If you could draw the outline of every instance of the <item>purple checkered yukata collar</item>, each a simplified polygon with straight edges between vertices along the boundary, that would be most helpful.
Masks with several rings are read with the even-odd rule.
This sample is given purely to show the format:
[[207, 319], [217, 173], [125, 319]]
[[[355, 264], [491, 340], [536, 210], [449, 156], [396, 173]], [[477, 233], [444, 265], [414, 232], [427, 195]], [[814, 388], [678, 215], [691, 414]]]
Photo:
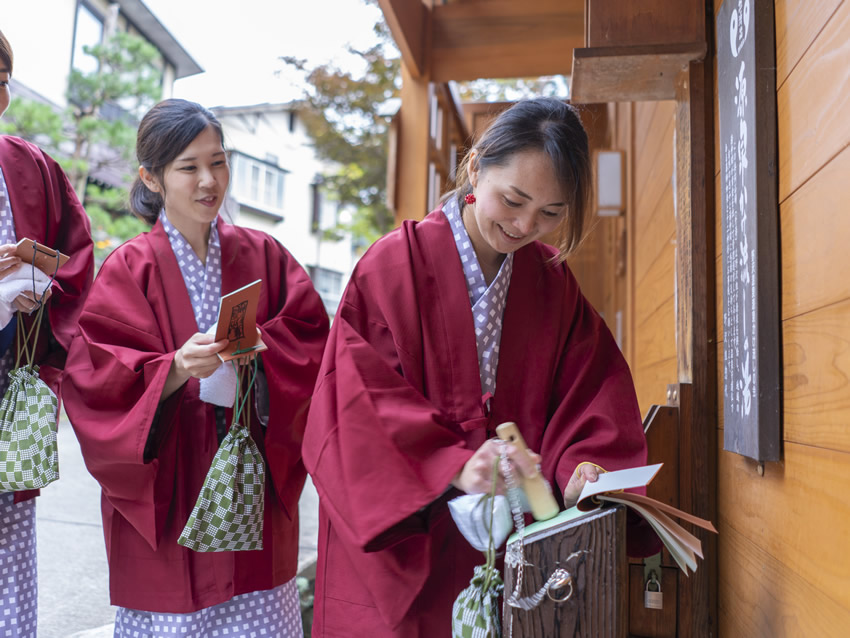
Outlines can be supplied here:
[[443, 210], [450, 224], [455, 242], [461, 261], [472, 310], [476, 337], [482, 394], [495, 394], [500, 342], [502, 330], [502, 323], [513, 264], [513, 253], [508, 254], [502, 264], [497, 275], [488, 287], [470, 239], [462, 220], [457, 200], [451, 197], [443, 206]]
[[14, 221], [10, 204], [4, 175], [0, 168], [0, 244], [16, 243], [17, 240], [15, 232]]
[[[0, 245], [9, 244], [13, 244], [17, 242], [13, 216], [4, 175], [0, 168]], [[13, 340], [12, 345], [5, 354], [0, 352], [0, 393], [4, 393], [8, 387], [9, 383], [8, 373], [14, 365], [14, 359], [15, 349]], [[16, 321], [14, 315], [12, 321]]]
[[219, 236], [215, 222], [211, 222], [206, 264], [201, 261], [185, 238], [168, 219], [163, 209], [159, 217], [176, 258], [190, 298], [199, 332], [205, 332], [216, 322], [221, 294], [221, 249]]

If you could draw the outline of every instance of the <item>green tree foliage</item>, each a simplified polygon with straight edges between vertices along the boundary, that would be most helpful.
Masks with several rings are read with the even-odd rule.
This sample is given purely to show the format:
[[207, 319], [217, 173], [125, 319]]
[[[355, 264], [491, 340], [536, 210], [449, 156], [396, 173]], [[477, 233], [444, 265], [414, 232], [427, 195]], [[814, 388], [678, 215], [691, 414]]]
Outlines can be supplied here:
[[457, 84], [459, 98], [465, 102], [495, 102], [500, 101], [511, 102], [526, 98], [541, 96], [547, 96], [558, 97], [566, 99], [569, 92], [566, 78], [560, 75], [535, 77], [495, 79], [481, 79]]
[[74, 147], [71, 157], [74, 161], [68, 174], [78, 193], [82, 193], [88, 176], [96, 170], [110, 166], [126, 166], [133, 158], [138, 118], [160, 99], [161, 73], [157, 67], [159, 52], [142, 38], [123, 32], [117, 32], [101, 44], [83, 50], [98, 61], [97, 71], [85, 73], [73, 68], [69, 78], [68, 98], [71, 105], [67, 116]]
[[[0, 124], [0, 132], [13, 134], [38, 144], [54, 157], [64, 169], [91, 218], [96, 257], [99, 262], [116, 246], [145, 229], [144, 223], [131, 216], [127, 209], [128, 194], [127, 189], [135, 174], [132, 168], [138, 120], [144, 112], [160, 99], [161, 72], [158, 67], [159, 52], [144, 39], [124, 32], [116, 32], [99, 45], [83, 49], [97, 60], [96, 70], [84, 73], [72, 68], [67, 92], [69, 107], [59, 114], [49, 106], [35, 101], [15, 98]], [[90, 176], [104, 170], [119, 177], [121, 183], [105, 189], [90, 183]]]
[[382, 21], [374, 28], [381, 41], [366, 51], [349, 50], [363, 60], [364, 72], [356, 75], [327, 64], [308, 69], [305, 61], [292, 57], [281, 57], [283, 61], [304, 73], [307, 85], [303, 101], [304, 109], [299, 112], [312, 139], [318, 157], [332, 163], [334, 168], [321, 177], [321, 188], [342, 205], [353, 208], [352, 222], [339, 229], [350, 232], [357, 239], [368, 244], [393, 228], [393, 216], [386, 203], [386, 185], [389, 125], [392, 113], [387, 111], [387, 102], [399, 96], [400, 82], [400, 57], [388, 57], [386, 50], [391, 41], [386, 25]]

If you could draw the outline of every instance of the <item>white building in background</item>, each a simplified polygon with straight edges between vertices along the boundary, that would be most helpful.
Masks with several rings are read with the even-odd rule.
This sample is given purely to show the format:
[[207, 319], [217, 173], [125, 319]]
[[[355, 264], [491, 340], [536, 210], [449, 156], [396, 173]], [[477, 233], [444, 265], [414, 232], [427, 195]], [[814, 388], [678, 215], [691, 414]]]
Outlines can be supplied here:
[[327, 231], [348, 220], [347, 213], [318, 186], [318, 178], [328, 166], [316, 157], [311, 140], [298, 113], [298, 103], [288, 103], [212, 108], [222, 125], [231, 163], [231, 188], [225, 213], [234, 223], [265, 231], [280, 241], [309, 273], [331, 316], [335, 315], [340, 298], [357, 258], [352, 240], [348, 233], [332, 236]]
[[[58, 112], [68, 107], [67, 91], [71, 68], [86, 73], [96, 70], [98, 62], [94, 57], [84, 52], [83, 47], [101, 44], [114, 32], [126, 32], [146, 40], [159, 52], [160, 57], [155, 63], [160, 79], [163, 99], [172, 97], [174, 81], [204, 71], [141, 0], [3, 0], [0, 12], [0, 28], [11, 44], [14, 54], [14, 71], [11, 84], [12, 99], [25, 98], [47, 104]], [[93, 169], [90, 179], [108, 186], [122, 186], [135, 167], [111, 160]], [[101, 117], [112, 120], [126, 114], [121, 104], [108, 104], [101, 110]], [[111, 157], [112, 153], [105, 149], [102, 156]]]
[[92, 46], [101, 43], [110, 29], [125, 31], [144, 38], [160, 52], [162, 58], [158, 64], [162, 77], [162, 98], [172, 97], [174, 80], [202, 72], [201, 68], [141, 0], [4, 0], [0, 12], [0, 28], [11, 43], [15, 56], [13, 81], [45, 102], [58, 107], [67, 107], [66, 91], [71, 67], [84, 72], [93, 70], [96, 60], [83, 52], [83, 46]]

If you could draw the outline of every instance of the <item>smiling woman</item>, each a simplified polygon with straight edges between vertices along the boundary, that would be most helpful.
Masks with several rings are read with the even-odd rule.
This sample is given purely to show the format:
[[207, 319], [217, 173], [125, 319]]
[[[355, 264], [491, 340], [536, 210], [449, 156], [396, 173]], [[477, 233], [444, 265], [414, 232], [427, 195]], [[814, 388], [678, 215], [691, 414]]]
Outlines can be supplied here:
[[567, 212], [565, 198], [549, 157], [544, 152], [531, 150], [515, 154], [503, 165], [495, 165], [485, 171], [481, 170], [474, 151], [467, 165], [469, 183], [475, 193], [470, 204], [463, 208], [465, 226], [488, 284], [494, 279], [506, 255], [558, 229], [564, 222]]
[[[267, 234], [227, 224], [217, 216], [230, 180], [219, 121], [207, 108], [182, 100], [167, 100], [154, 107], [140, 122], [137, 144], [139, 175], [131, 191], [131, 210], [152, 225], [152, 230], [129, 241], [110, 255], [101, 267], [69, 356], [66, 408], [89, 470], [102, 486], [104, 523], [110, 571], [111, 602], [118, 607], [115, 635], [151, 638], [175, 634], [244, 636], [254, 632], [290, 638], [303, 635], [295, 578], [298, 546], [298, 500], [306, 475], [299, 456], [306, 411], [328, 329], [325, 310], [306, 273], [279, 243]], [[256, 392], [250, 414], [250, 434], [262, 454], [267, 479], [260, 514], [263, 526], [246, 531], [262, 539], [257, 551], [196, 552], [178, 543], [231, 418], [235, 392], [228, 390], [219, 353], [229, 341], [216, 342], [208, 330], [216, 324], [221, 296], [262, 279], [256, 321], [267, 350], [257, 357], [265, 403]]]
[[205, 261], [211, 222], [215, 220], [226, 193], [230, 178], [230, 172], [222, 142], [221, 130], [209, 123], [175, 159], [165, 166], [159, 178], [143, 165], [139, 168], [140, 179], [146, 188], [162, 197], [164, 210], [169, 221], [187, 240], [201, 261]]
[[[311, 406], [304, 441], [304, 458], [320, 496], [320, 530], [313, 636], [427, 637], [452, 635], [452, 601], [469, 582], [481, 558], [452, 522], [446, 502], [462, 493], [486, 493], [493, 487], [493, 466], [501, 451], [493, 440], [498, 424], [514, 421], [534, 454], [530, 459], [511, 444], [505, 450], [520, 475], [544, 474], [561, 505], [573, 506], [585, 482], [597, 480], [597, 467], [613, 470], [645, 464], [646, 444], [629, 368], [602, 319], [584, 298], [564, 258], [580, 242], [591, 181], [587, 137], [575, 110], [559, 100], [542, 98], [519, 102], [498, 117], [477, 143], [460, 170], [458, 187], [422, 222], [409, 221], [379, 241], [359, 260], [336, 315]], [[659, 546], [648, 527], [633, 521], [628, 542], [633, 555], [655, 554]], [[558, 252], [538, 240], [552, 230], [560, 236]], [[496, 477], [495, 490], [504, 490], [504, 477]]]

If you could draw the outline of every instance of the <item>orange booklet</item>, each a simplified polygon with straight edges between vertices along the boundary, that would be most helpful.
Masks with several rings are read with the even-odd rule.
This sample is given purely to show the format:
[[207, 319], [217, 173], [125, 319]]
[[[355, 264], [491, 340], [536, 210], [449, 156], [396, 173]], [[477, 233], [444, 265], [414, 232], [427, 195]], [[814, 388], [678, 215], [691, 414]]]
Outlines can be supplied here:
[[648, 485], [663, 465], [658, 464], [599, 474], [598, 481], [586, 483], [577, 503], [577, 510], [590, 511], [606, 503], [621, 504], [631, 508], [648, 521], [685, 574], [697, 570], [696, 556], [703, 558], [701, 543], [699, 539], [673, 520], [672, 516], [717, 534], [717, 531], [711, 522], [684, 512], [672, 506], [649, 497], [624, 491], [624, 490]]
[[231, 342], [218, 355], [221, 360], [226, 362], [238, 357], [261, 352], [268, 349], [262, 340], [260, 332], [256, 325], [256, 316], [262, 284], [262, 279], [256, 281], [221, 297], [218, 319], [215, 335], [216, 342], [226, 339]]
[[17, 242], [14, 254], [27, 264], [33, 264], [49, 277], [54, 276], [57, 270], [71, 258], [56, 250], [43, 245], [27, 238], [23, 238]]

